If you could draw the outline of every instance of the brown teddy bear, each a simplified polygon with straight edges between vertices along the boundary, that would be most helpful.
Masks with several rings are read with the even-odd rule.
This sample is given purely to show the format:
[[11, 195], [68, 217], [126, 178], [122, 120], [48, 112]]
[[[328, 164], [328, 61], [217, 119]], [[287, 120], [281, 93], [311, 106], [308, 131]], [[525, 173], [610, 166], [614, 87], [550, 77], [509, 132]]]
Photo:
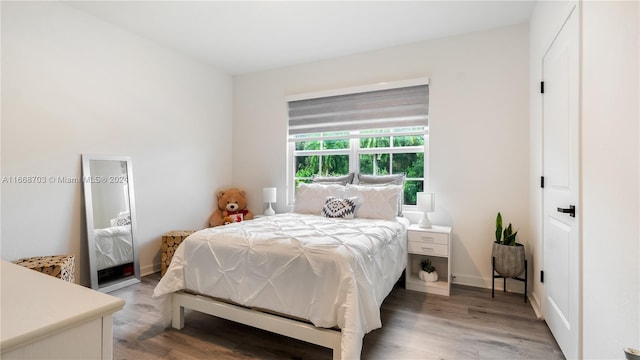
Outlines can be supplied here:
[[234, 222], [253, 219], [254, 215], [250, 210], [246, 209], [247, 204], [246, 193], [245, 191], [237, 188], [231, 188], [218, 191], [217, 196], [218, 207], [210, 217], [209, 222], [210, 227], [220, 226], [230, 222], [227, 219], [226, 223], [224, 219], [232, 215]]

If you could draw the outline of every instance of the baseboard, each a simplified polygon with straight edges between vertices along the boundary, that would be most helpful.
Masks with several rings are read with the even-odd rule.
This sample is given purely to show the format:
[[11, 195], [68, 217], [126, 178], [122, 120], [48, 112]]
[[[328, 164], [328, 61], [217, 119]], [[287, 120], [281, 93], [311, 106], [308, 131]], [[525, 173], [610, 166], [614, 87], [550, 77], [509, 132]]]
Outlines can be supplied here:
[[[482, 277], [459, 275], [454, 275], [453, 284], [458, 284], [468, 286], [478, 287], [482, 288], [491, 289], [492, 285], [491, 283], [491, 279], [486, 279]], [[507, 286], [506, 291], [515, 293], [524, 294], [524, 283], [520, 281], [515, 280], [507, 279]], [[504, 281], [501, 279], [495, 279], [495, 290], [503, 291], [503, 285]]]
[[541, 320], [544, 319], [540, 306], [540, 302], [536, 294], [531, 292], [528, 296], [529, 302], [537, 318], [537, 319]]
[[483, 278], [479, 277], [472, 276], [458, 275], [454, 275], [454, 278], [452, 282], [454, 284], [484, 288], [490, 288], [490, 282], [488, 287]]
[[141, 276], [145, 276], [150, 275], [154, 273], [159, 272], [161, 271], [161, 267], [159, 263], [157, 264], [153, 264], [141, 267], [140, 272], [141, 272]]

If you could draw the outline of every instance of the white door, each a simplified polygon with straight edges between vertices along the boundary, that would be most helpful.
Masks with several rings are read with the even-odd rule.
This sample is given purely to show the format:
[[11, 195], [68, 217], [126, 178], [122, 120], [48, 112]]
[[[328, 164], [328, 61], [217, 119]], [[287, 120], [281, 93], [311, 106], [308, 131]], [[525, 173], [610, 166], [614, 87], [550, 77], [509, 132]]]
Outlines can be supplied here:
[[[543, 131], [543, 174], [544, 178], [543, 199], [543, 227], [544, 285], [545, 293], [542, 309], [544, 317], [548, 325], [567, 359], [577, 359], [579, 355], [579, 306], [580, 276], [579, 259], [580, 245], [579, 228], [580, 208], [578, 202], [579, 109], [579, 32], [578, 11], [574, 9], [542, 59], [542, 67], [544, 90], [542, 97]], [[571, 213], [571, 206], [575, 207], [575, 217]]]

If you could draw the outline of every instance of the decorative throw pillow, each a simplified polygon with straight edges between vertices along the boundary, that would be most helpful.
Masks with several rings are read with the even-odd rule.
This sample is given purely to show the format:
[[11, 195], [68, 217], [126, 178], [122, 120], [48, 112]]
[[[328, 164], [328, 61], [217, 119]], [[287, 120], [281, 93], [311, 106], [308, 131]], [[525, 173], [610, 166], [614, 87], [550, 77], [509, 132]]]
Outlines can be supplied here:
[[131, 222], [130, 215], [126, 215], [128, 216], [122, 217], [117, 219], [117, 223], [116, 221], [117, 226], [123, 226], [131, 224]]
[[303, 214], [312, 214], [316, 215], [320, 214], [325, 203], [326, 198], [330, 196], [338, 198], [343, 198], [345, 187], [341, 185], [332, 184], [300, 183], [296, 190], [294, 207], [293, 212]]
[[111, 226], [123, 226], [130, 225], [131, 223], [131, 218], [130, 214], [127, 210], [126, 212], [120, 212], [115, 219], [111, 219], [110, 222]]
[[344, 185], [353, 183], [353, 178], [354, 180], [355, 173], [350, 173], [346, 175], [324, 177], [316, 175], [313, 175], [312, 179], [312, 183], [316, 183], [335, 184]]
[[333, 218], [354, 219], [358, 200], [357, 196], [345, 199], [342, 199], [334, 197], [327, 197], [326, 201], [321, 213], [324, 217]]
[[391, 220], [398, 216], [398, 201], [401, 195], [403, 189], [402, 185], [366, 186], [354, 185], [346, 185], [345, 197], [358, 197], [360, 202], [356, 212], [356, 218], [366, 218]]

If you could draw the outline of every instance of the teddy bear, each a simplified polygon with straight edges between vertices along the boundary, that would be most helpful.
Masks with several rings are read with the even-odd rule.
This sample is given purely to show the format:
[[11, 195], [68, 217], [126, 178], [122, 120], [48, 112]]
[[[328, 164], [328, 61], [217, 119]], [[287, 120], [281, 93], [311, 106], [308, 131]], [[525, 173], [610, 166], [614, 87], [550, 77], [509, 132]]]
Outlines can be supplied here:
[[[238, 222], [244, 220], [249, 220], [253, 219], [254, 215], [251, 211], [246, 208], [247, 204], [246, 193], [245, 191], [237, 188], [229, 188], [227, 189], [223, 189], [217, 192], [217, 201], [218, 207], [210, 217], [209, 222], [210, 227], [225, 225], [225, 223]], [[230, 216], [232, 218], [226, 218]]]

